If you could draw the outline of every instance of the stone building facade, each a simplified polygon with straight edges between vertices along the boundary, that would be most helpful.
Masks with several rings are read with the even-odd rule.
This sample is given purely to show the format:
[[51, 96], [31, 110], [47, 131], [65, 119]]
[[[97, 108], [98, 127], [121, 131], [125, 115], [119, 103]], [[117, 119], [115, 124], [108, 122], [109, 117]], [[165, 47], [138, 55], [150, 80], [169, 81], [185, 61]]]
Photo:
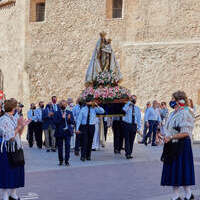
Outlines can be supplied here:
[[[142, 105], [147, 101], [155, 99], [168, 101], [172, 92], [179, 89], [184, 89], [196, 104], [199, 100], [200, 81], [198, 77], [200, 73], [200, 24], [199, 20], [200, 16], [200, 0], [194, 0], [76, 0], [16, 0], [16, 2], [9, 0], [1, 0], [0, 5], [0, 69], [2, 70], [4, 78], [4, 91], [8, 97], [14, 96], [26, 103], [37, 102], [42, 99], [48, 102], [51, 95], [56, 95], [60, 98], [65, 98], [71, 96], [76, 98], [80, 92], [84, 87], [85, 74], [97, 40], [101, 31], [105, 31], [112, 40], [113, 48], [121, 65], [121, 69], [124, 79], [121, 85], [125, 86], [138, 96], [138, 103]], [[114, 9], [114, 1], [119, 1], [122, 5], [121, 13]], [[36, 12], [44, 12], [44, 16]], [[5, 1], [11, 2], [5, 5]]]

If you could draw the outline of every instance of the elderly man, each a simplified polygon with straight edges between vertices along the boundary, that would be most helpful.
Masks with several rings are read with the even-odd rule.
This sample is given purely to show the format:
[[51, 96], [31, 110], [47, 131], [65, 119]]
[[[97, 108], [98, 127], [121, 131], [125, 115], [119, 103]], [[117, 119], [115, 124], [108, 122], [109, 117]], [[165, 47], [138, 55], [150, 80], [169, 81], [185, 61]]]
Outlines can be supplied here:
[[[148, 130], [147, 123], [144, 122], [143, 136], [143, 138], [141, 142], [137, 142], [140, 144], [144, 144], [146, 135]], [[151, 103], [149, 102], [147, 102], [144, 115], [144, 120], [146, 118], [146, 114], [148, 109], [151, 107]]]
[[133, 143], [134, 145], [135, 137], [137, 132], [140, 132], [141, 128], [141, 112], [139, 107], [135, 105], [137, 100], [137, 98], [134, 94], [130, 99], [130, 100], [123, 108], [124, 113], [125, 111], [125, 116], [123, 117], [123, 121], [125, 140], [125, 148], [126, 158], [128, 159], [132, 159]]
[[64, 100], [62, 100], [60, 105], [60, 109], [56, 112], [55, 113], [54, 119], [55, 123], [57, 126], [57, 130], [55, 134], [56, 139], [57, 137], [58, 149], [59, 165], [62, 165], [63, 163], [63, 144], [64, 142], [65, 150], [65, 165], [68, 166], [69, 166], [70, 151], [70, 145], [71, 137], [74, 131], [73, 130], [74, 119], [73, 116], [72, 112], [66, 109], [67, 105], [67, 102]]
[[[57, 112], [59, 110], [57, 106], [57, 111], [55, 109], [55, 103], [54, 105], [50, 102], [46, 107], [43, 112], [42, 116], [43, 124], [43, 128], [45, 135], [45, 144], [47, 151], [48, 152], [53, 151], [51, 152], [56, 152], [56, 141], [54, 136], [56, 128], [54, 121], [54, 113]], [[51, 144], [50, 146], [50, 142], [51, 140]]]
[[155, 142], [156, 142], [156, 135], [158, 127], [161, 123], [161, 118], [158, 108], [158, 103], [155, 99], [153, 102], [153, 106], [148, 109], [145, 116], [145, 121], [146, 125], [149, 129], [149, 130], [146, 136], [145, 137], [144, 144], [147, 145], [147, 139], [150, 138], [151, 138], [153, 132], [152, 146], [157, 146]]

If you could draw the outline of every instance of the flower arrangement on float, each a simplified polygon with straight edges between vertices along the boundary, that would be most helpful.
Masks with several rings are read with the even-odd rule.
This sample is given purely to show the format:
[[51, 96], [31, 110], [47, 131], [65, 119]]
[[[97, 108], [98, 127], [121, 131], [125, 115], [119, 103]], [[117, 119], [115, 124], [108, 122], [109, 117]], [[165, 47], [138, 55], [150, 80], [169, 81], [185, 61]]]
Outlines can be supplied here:
[[94, 84], [94, 88], [97, 88], [99, 86], [108, 86], [108, 85], [112, 87], [117, 86], [119, 82], [119, 78], [116, 73], [115, 73], [111, 70], [109, 71], [105, 70], [107, 71], [100, 72], [97, 76], [93, 84]]
[[115, 87], [109, 86], [103, 87], [103, 85], [101, 85], [97, 88], [91, 87], [87, 87], [86, 89], [82, 91], [80, 98], [83, 101], [87, 101], [87, 100], [91, 101], [95, 101], [100, 103], [117, 102], [121, 101], [126, 100], [131, 96], [129, 90], [123, 87], [119, 86], [113, 86]]

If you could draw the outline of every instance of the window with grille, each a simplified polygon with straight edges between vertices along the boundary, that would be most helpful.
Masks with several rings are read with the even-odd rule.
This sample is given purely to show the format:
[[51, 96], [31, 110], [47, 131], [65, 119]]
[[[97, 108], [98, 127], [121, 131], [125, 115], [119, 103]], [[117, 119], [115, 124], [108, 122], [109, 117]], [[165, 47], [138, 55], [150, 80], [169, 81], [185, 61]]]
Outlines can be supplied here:
[[112, 4], [113, 4], [112, 9], [112, 18], [122, 18], [122, 12], [123, 4], [123, 0], [111, 0], [113, 1]]
[[36, 21], [38, 22], [46, 20], [45, 19], [45, 3], [37, 3], [36, 6]]

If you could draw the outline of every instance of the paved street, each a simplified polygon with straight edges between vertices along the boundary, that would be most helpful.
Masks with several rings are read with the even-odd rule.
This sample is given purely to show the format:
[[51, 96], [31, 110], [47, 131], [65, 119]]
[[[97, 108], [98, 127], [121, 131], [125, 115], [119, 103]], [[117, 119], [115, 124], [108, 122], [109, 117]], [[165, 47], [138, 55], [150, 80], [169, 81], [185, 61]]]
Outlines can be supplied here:
[[[20, 190], [21, 199], [60, 200], [68, 199], [75, 200], [85, 199], [90, 200], [149, 200], [169, 200], [171, 192], [170, 188], [166, 188], [160, 187], [160, 179], [162, 168], [162, 163], [159, 161], [162, 148], [160, 147], [144, 147], [146, 146], [136, 144], [134, 150], [134, 159], [130, 161], [125, 160], [124, 155], [113, 155], [112, 142], [109, 142], [106, 147], [100, 151], [93, 152], [92, 156], [93, 160], [89, 162], [80, 162], [79, 158], [72, 155], [70, 167], [58, 167], [57, 153], [46, 153], [45, 150], [39, 150], [34, 147], [33, 149], [29, 149], [25, 143], [26, 163], [26, 187]], [[192, 188], [194, 193], [199, 196], [200, 174], [199, 176], [200, 164], [200, 159], [199, 152], [200, 146], [196, 145], [194, 147], [197, 186]]]

